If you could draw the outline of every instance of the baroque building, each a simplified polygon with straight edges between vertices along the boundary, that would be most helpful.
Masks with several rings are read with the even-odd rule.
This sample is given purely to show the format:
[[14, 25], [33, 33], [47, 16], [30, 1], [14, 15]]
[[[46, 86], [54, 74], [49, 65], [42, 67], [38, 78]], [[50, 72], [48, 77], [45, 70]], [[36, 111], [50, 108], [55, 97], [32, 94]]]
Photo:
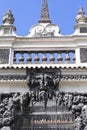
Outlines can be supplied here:
[[49, 17], [48, 5], [47, 0], [43, 0], [41, 16], [37, 24], [30, 29], [30, 33], [24, 37], [20, 37], [15, 34], [16, 27], [14, 25], [14, 18], [11, 10], [8, 10], [6, 14], [3, 18], [3, 25], [0, 26], [0, 130], [87, 130], [87, 17], [84, 12], [81, 6], [76, 17], [76, 24], [74, 28], [75, 30], [73, 34], [66, 36], [62, 35], [58, 26], [52, 23]]

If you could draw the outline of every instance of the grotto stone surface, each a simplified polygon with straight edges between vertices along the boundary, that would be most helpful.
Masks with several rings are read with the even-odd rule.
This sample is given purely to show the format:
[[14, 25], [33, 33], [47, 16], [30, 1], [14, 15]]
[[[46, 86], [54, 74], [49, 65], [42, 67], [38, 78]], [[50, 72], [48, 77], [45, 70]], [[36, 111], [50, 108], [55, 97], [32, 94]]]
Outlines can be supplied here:
[[5, 126], [7, 126], [6, 129], [8, 130], [8, 126], [9, 127], [13, 126], [15, 119], [16, 115], [19, 115], [20, 114], [21, 116], [26, 107], [25, 104], [28, 104], [29, 100], [28, 97], [28, 93], [24, 94], [26, 93], [22, 94], [18, 93], [13, 93], [15, 94], [1, 94], [0, 97], [0, 128], [4, 129]]
[[[38, 106], [34, 104], [39, 104], [39, 110], [42, 112], [49, 111], [49, 109], [52, 113], [54, 110], [54, 112], [58, 111], [57, 112], [61, 113], [59, 116], [61, 120], [66, 122], [67, 121], [68, 123], [68, 119], [70, 121], [72, 118], [73, 116], [73, 125], [75, 130], [86, 130], [87, 128], [87, 93], [70, 93], [58, 92], [50, 95], [50, 92], [47, 96], [43, 91], [40, 96], [41, 97], [32, 97], [36, 95], [34, 95], [27, 93], [22, 94], [20, 93], [2, 94], [0, 94], [0, 129], [3, 130], [20, 130], [25, 128], [29, 128], [30, 129], [29, 127], [32, 115], [31, 111], [31, 109], [33, 110], [32, 112], [39, 111], [33, 108], [35, 108]], [[58, 126], [61, 123], [57, 121]], [[44, 116], [43, 117], [44, 120], [47, 117]], [[51, 108], [53, 104], [54, 108], [51, 109]], [[48, 104], [53, 103], [51, 106]], [[47, 118], [52, 118], [50, 116], [48, 117], [48, 115]], [[50, 121], [51, 120], [48, 120], [48, 124]], [[43, 121], [41, 118], [42, 122], [43, 124]], [[53, 122], [55, 121], [53, 118]], [[46, 102], [43, 101], [47, 100], [46, 101]], [[61, 114], [62, 115], [62, 119], [61, 116]], [[69, 129], [66, 127], [67, 129], [65, 130]], [[64, 130], [64, 128], [61, 129]], [[56, 108], [54, 107], [57, 106]], [[35, 119], [34, 122], [35, 124]], [[68, 126], [69, 127], [70, 129], [70, 126]], [[41, 106], [41, 110], [40, 108]], [[67, 127], [67, 123], [66, 124]], [[70, 130], [72, 130], [71, 128]], [[45, 98], [47, 99], [44, 99]], [[63, 116], [62, 114], [63, 113]], [[54, 117], [55, 119], [55, 116]]]

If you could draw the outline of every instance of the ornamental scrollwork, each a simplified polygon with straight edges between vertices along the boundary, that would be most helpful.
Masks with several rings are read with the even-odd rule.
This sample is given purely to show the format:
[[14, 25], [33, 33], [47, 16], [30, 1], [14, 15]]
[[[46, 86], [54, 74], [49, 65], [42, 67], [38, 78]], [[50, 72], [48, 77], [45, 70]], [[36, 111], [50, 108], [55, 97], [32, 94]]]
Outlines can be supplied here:
[[60, 36], [60, 31], [59, 27], [53, 24], [39, 24], [35, 25], [35, 26], [31, 28], [30, 32], [29, 37], [45, 37], [56, 36]]

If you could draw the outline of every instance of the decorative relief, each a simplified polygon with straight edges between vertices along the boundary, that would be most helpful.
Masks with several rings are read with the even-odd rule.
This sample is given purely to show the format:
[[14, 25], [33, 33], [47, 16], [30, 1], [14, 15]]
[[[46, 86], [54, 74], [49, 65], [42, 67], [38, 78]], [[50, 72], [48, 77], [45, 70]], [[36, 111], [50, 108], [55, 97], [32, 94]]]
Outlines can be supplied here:
[[40, 25], [38, 25], [35, 30], [35, 33], [39, 33], [37, 34], [42, 33], [44, 32], [44, 27]]
[[[36, 87], [39, 87], [41, 85], [43, 77], [40, 73], [39, 75], [35, 76], [34, 76], [30, 79], [30, 77], [25, 75], [0, 75], [0, 80], [26, 80], [30, 85], [35, 86], [37, 82], [38, 86]], [[44, 73], [44, 77], [45, 81], [44, 80], [45, 85], [50, 83], [50, 79], [52, 84], [51, 85], [53, 84], [53, 86], [56, 82], [57, 80], [59, 83], [59, 80], [68, 80], [66, 81], [71, 80], [87, 80], [87, 75], [79, 75], [81, 74], [77, 75], [67, 75], [69, 74], [65, 75], [61, 75], [60, 78], [58, 75], [58, 78], [54, 79], [49, 75], [45, 74]], [[30, 84], [29, 82], [30, 81]]]
[[[12, 130], [20, 128], [19, 130], [24, 129], [26, 125], [29, 130], [34, 129], [42, 130], [40, 129], [40, 125], [42, 129], [43, 128], [48, 129], [52, 127], [52, 129], [56, 128], [64, 130], [66, 127], [66, 130], [85, 130], [87, 127], [87, 93], [67, 92], [60, 92], [58, 89], [58, 85], [60, 81], [61, 80], [66, 79], [64, 80], [73, 79], [78, 80], [82, 78], [83, 79], [87, 79], [87, 75], [62, 75], [60, 69], [44, 69], [40, 68], [42, 69], [27, 69], [26, 71], [26, 75], [24, 76], [15, 76], [17, 75], [11, 76], [7, 76], [11, 78], [8, 79], [26, 79], [29, 86], [29, 92], [25, 93], [23, 93], [1, 94], [0, 97], [0, 128], [4, 129], [5, 126], [11, 128]], [[6, 76], [1, 77], [6, 79]], [[33, 114], [36, 112], [38, 115]], [[44, 112], [45, 114], [42, 113]]]
[[13, 130], [14, 124], [16, 121], [15, 119], [20, 112], [20, 114], [21, 116], [24, 112], [26, 107], [28, 106], [29, 102], [29, 94], [27, 93], [22, 93], [24, 94], [18, 93], [13, 93], [9, 94], [0, 94], [0, 130]]
[[87, 63], [87, 48], [80, 48], [80, 57], [81, 63]]
[[59, 35], [60, 31], [59, 27], [53, 24], [39, 24], [35, 26], [30, 30], [29, 38], [30, 37], [43, 37], [56, 36], [60, 35], [60, 33]]
[[[53, 102], [52, 106], [53, 107], [54, 103], [56, 107], [56, 110], [55, 108], [53, 109], [52, 107], [52, 109], [53, 111], [50, 110], [49, 108], [47, 109], [46, 107], [46, 113], [47, 111], [47, 110], [51, 112], [51, 116], [49, 116], [50, 118], [49, 123], [50, 123], [50, 119], [51, 121], [51, 124], [53, 124], [55, 120], [55, 123], [58, 124], [53, 126], [57, 128], [62, 128], [62, 130], [64, 130], [65, 127], [66, 129], [67, 130], [73, 130], [71, 129], [76, 130], [85, 130], [87, 127], [87, 93], [81, 93], [83, 94], [74, 92], [73, 93], [57, 92], [57, 94], [56, 95], [52, 95], [52, 97], [51, 98], [47, 97], [48, 99], [47, 103], [47, 108], [50, 100], [51, 101]], [[37, 121], [35, 122], [34, 122], [37, 126], [38, 122], [40, 127], [42, 122], [42, 120], [41, 119], [43, 119], [44, 123], [43, 124], [45, 124], [46, 115], [45, 114], [45, 119], [43, 115], [42, 118], [40, 117], [42, 116], [40, 115], [36, 117], [34, 121]], [[52, 117], [52, 112], [53, 112], [54, 112], [55, 112], [55, 110], [61, 114], [59, 115], [58, 116], [56, 112], [56, 117], [54, 117], [54, 120]], [[72, 123], [73, 124], [73, 128], [72, 129], [72, 125], [68, 126], [68, 123]], [[34, 103], [33, 108], [33, 110], [37, 110], [35, 109], [34, 109], [36, 105], [36, 103]], [[40, 107], [42, 106], [38, 107], [37, 111], [41, 112], [40, 111]], [[58, 119], [59, 117], [63, 117], [59, 119]], [[42, 126], [44, 127], [46, 125]], [[66, 116], [63, 115], [65, 114]], [[46, 118], [48, 119], [49, 119], [49, 118]], [[51, 119], [51, 117], [52, 119], [52, 121]], [[68, 117], [68, 121], [67, 119]], [[41, 102], [40, 103], [41, 105]]]
[[82, 80], [80, 79], [85, 80], [87, 79], [87, 75], [82, 75], [78, 74], [80, 75], [61, 75], [61, 80]]
[[35, 36], [44, 36], [42, 37], [46, 36], [50, 36], [49, 35], [53, 36], [54, 31], [54, 27], [52, 26], [47, 26], [45, 27], [41, 25], [40, 25], [36, 27], [35, 32]]
[[11, 34], [10, 33], [11, 29], [8, 28], [4, 28], [3, 33], [5, 35]]
[[25, 75], [0, 75], [0, 80], [7, 80], [5, 81], [11, 80], [9, 81], [13, 80], [11, 81], [16, 80], [26, 80], [27, 78], [27, 76]]
[[[51, 107], [51, 113], [56, 111], [59, 112], [59, 115], [49, 115], [47, 113], [47, 122], [46, 121], [46, 112], [45, 115], [40, 115], [33, 118], [35, 119], [31, 121], [35, 124], [31, 126], [37, 125], [41, 126], [41, 124], [44, 128], [44, 125], [47, 129], [47, 123], [49, 124], [58, 128], [60, 128], [62, 125], [62, 130], [65, 128], [68, 128], [69, 130], [73, 130], [69, 128], [73, 127], [71, 126], [71, 123], [74, 123], [75, 128], [72, 129], [75, 130], [85, 130], [87, 127], [87, 93], [78, 93], [74, 92], [74, 93], [57, 92], [57, 94], [56, 95], [52, 95], [52, 97], [46, 97], [50, 100], [47, 101], [50, 102], [52, 101], [53, 105], [56, 105], [56, 108]], [[8, 128], [12, 130], [19, 128], [21, 128], [18, 130], [21, 130], [23, 127], [24, 129], [26, 124], [26, 128], [29, 128], [29, 130], [31, 129], [30, 123], [29, 122], [32, 118], [32, 114], [30, 118], [29, 112], [30, 113], [29, 109], [30, 103], [31, 102], [29, 93], [23, 93], [25, 94], [17, 93], [14, 93], [10, 94], [0, 94], [0, 129]], [[40, 114], [41, 101], [39, 104], [40, 105], [38, 110]], [[34, 106], [37, 104], [35, 103], [33, 107], [34, 112], [36, 109], [34, 111]], [[47, 105], [49, 112], [49, 105]], [[26, 123], [24, 126], [24, 123], [26, 119]], [[75, 114], [75, 119], [74, 119], [73, 115], [74, 116]], [[54, 116], [54, 118], [52, 117]], [[21, 127], [20, 125], [21, 123]], [[68, 125], [69, 123], [70, 125]]]
[[[37, 127], [38, 129], [41, 125], [42, 126], [41, 128], [45, 127], [46, 128], [50, 128], [51, 126], [56, 128], [62, 128], [62, 130], [64, 130], [66, 127], [66, 130], [86, 130], [87, 126], [87, 93], [75, 93], [77, 92], [69, 93], [61, 92], [57, 91], [57, 92], [55, 95], [52, 93], [50, 98], [50, 95], [45, 95], [45, 98], [47, 102], [46, 107], [44, 110], [45, 111], [45, 115], [41, 110], [44, 108], [41, 105], [44, 100], [42, 100], [43, 98], [39, 101], [35, 96], [33, 97], [32, 98], [30, 92], [28, 93], [20, 93], [4, 94], [0, 94], [0, 128], [1, 130], [5, 128], [7, 129], [8, 128], [12, 130], [20, 128], [19, 130], [24, 129], [25, 127], [29, 129]], [[34, 112], [36, 111], [37, 114], [38, 110], [40, 114], [35, 116], [34, 114], [34, 117], [32, 112], [31, 114], [31, 109], [33, 113]], [[47, 113], [47, 116], [46, 113], [47, 112], [52, 112], [51, 113], [50, 115]], [[33, 106], [32, 105], [30, 109], [30, 104], [34, 105]], [[32, 104], [32, 100], [33, 102], [35, 104]], [[52, 105], [49, 104], [52, 103]], [[38, 107], [39, 109], [36, 108]], [[32, 122], [31, 120], [32, 118]], [[39, 130], [41, 130], [40, 128]], [[43, 94], [42, 95], [43, 97]]]
[[0, 64], [8, 64], [9, 62], [9, 54], [10, 50], [8, 49], [0, 49]]
[[27, 70], [27, 83], [28, 83], [31, 94], [32, 101], [34, 100], [38, 100], [39, 102], [39, 100], [43, 102], [43, 108], [45, 109], [47, 104], [48, 96], [48, 94], [51, 98], [53, 93], [53, 96], [58, 89], [58, 84], [60, 80], [60, 74], [61, 74], [60, 70], [50, 69], [34, 69], [32, 70]]

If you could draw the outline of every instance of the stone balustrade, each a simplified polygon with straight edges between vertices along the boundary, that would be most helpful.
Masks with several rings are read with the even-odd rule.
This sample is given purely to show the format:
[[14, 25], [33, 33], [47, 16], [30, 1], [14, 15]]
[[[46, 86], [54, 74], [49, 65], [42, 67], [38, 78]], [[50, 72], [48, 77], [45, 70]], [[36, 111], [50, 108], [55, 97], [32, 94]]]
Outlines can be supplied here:
[[14, 51], [14, 57], [13, 64], [72, 64], [76, 63], [76, 61], [75, 50], [60, 50], [56, 51]]

